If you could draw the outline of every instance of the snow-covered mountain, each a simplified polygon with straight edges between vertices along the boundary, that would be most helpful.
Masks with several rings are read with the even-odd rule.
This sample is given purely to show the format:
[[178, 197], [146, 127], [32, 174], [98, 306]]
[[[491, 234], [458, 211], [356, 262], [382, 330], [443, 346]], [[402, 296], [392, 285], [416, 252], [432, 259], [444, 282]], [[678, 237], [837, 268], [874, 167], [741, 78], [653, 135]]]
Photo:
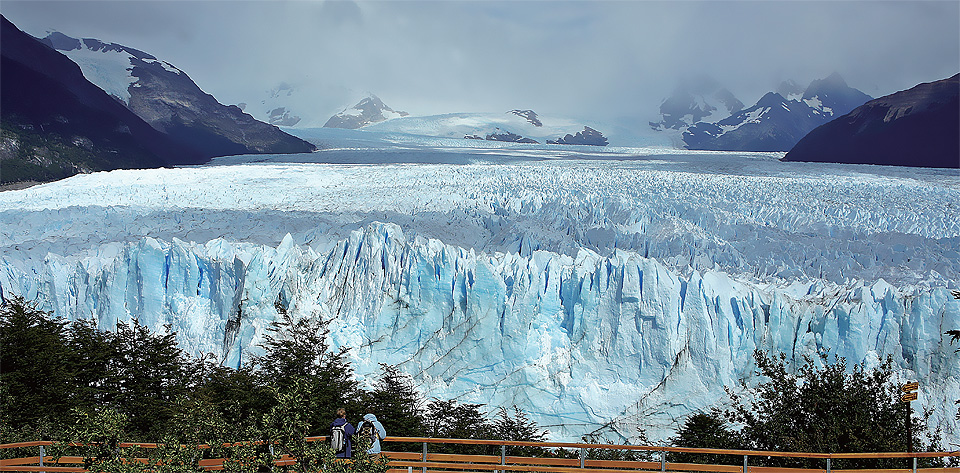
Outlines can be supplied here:
[[602, 134], [602, 133], [592, 128], [585, 126], [583, 130], [578, 132], [575, 134], [568, 134], [556, 140], [548, 140], [547, 144], [580, 145], [605, 146], [608, 144], [608, 140]]
[[573, 118], [540, 115], [531, 110], [513, 110], [503, 113], [456, 113], [427, 116], [409, 116], [368, 126], [363, 130], [382, 133], [400, 133], [413, 136], [462, 139], [464, 138], [483, 139], [492, 134], [511, 134], [543, 144], [549, 141], [563, 141], [567, 135], [573, 137], [580, 132], [581, 136], [586, 126], [600, 135], [589, 143], [575, 143], [598, 145], [605, 139], [613, 146], [635, 147], [640, 146], [650, 146], [675, 148], [672, 137], [654, 130], [632, 130], [613, 124]]
[[699, 76], [684, 81], [676, 88], [671, 96], [663, 100], [659, 109], [661, 120], [657, 122], [649, 122], [650, 127], [655, 130], [683, 130], [698, 122], [712, 123], [736, 113], [743, 109], [743, 103], [734, 96], [732, 92], [722, 86], [715, 80], [706, 76]]
[[852, 163], [960, 168], [960, 139], [957, 132], [960, 127], [960, 87], [959, 74], [950, 78], [918, 85], [910, 89], [873, 100], [816, 129], [799, 141], [783, 159], [789, 161], [841, 162]]
[[284, 82], [267, 92], [269, 97], [261, 101], [260, 113], [254, 113], [251, 107], [244, 103], [238, 104], [239, 107], [257, 118], [273, 125], [288, 127], [296, 126], [301, 123], [303, 119], [289, 102], [296, 103], [297, 99], [294, 96], [296, 89], [290, 84]]
[[159, 167], [181, 164], [194, 164], [204, 161], [204, 157], [153, 128], [94, 84], [85, 79], [79, 67], [70, 60], [19, 29], [0, 14], [0, 126], [0, 183], [54, 180], [85, 172], [123, 168]]
[[773, 92], [767, 93], [755, 105], [714, 123], [701, 121], [687, 128], [683, 133], [683, 140], [689, 149], [743, 151], [788, 151], [804, 136], [818, 126], [848, 112], [870, 99], [868, 95], [848, 86], [839, 74], [835, 73], [825, 79], [813, 81], [801, 95], [797, 98], [795, 84], [783, 83], [779, 89], [789, 96]]
[[396, 111], [383, 103], [376, 95], [371, 95], [365, 98], [349, 109], [344, 110], [331, 117], [324, 125], [324, 127], [354, 129], [362, 128], [372, 124], [381, 122], [392, 119], [408, 116], [408, 112]]
[[290, 135], [271, 125], [258, 121], [235, 106], [224, 106], [212, 96], [202, 91], [184, 71], [143, 51], [115, 43], [108, 43], [92, 38], [77, 39], [55, 32], [40, 40], [62, 53], [78, 64], [87, 79], [118, 99], [132, 111], [156, 129], [167, 134], [179, 142], [199, 151], [207, 157], [235, 154], [308, 152], [314, 149], [310, 144]]
[[[500, 148], [438, 149], [436, 141], [375, 148], [370, 140], [355, 148], [338, 147], [305, 155], [234, 157], [196, 168], [94, 173], [0, 195], [0, 295], [20, 294], [69, 319], [90, 318], [106, 327], [134, 317], [157, 331], [169, 322], [187, 351], [216, 353], [231, 367], [247, 362], [281, 303], [294, 316], [331, 318], [333, 345], [347, 347], [362, 383], [387, 362], [411, 374], [426, 395], [526, 409], [559, 440], [596, 432], [613, 439], [633, 439], [641, 427], [655, 440], [671, 434], [685, 416], [723, 401], [723, 387], [753, 376], [751, 352], [756, 348], [783, 352], [794, 360], [826, 350], [869, 365], [890, 354], [902, 378], [921, 382], [920, 402], [934, 410], [932, 425], [942, 425], [948, 443], [960, 438], [953, 402], [960, 397], [960, 356], [941, 332], [960, 327], [960, 303], [948, 291], [960, 284], [960, 222], [946, 209], [960, 198], [960, 179], [944, 170], [778, 162], [775, 155], [603, 148], [572, 154], [589, 160], [558, 159], [557, 146], [483, 142]], [[459, 166], [404, 163], [404, 151], [430, 161], [458, 155]], [[346, 135], [376, 136], [365, 132], [329, 129], [331, 143], [346, 143]]]

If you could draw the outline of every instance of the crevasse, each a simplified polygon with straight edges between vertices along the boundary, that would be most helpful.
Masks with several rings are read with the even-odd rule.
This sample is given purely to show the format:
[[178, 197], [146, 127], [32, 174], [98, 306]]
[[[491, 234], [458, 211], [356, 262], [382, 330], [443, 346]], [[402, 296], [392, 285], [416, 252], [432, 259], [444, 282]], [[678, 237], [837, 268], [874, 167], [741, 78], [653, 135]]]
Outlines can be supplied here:
[[183, 348], [192, 353], [213, 353], [233, 367], [255, 355], [280, 302], [293, 316], [332, 319], [331, 343], [348, 348], [358, 377], [366, 383], [379, 373], [379, 363], [396, 365], [411, 375], [426, 396], [522, 408], [559, 439], [576, 439], [591, 433], [619, 440], [635, 440], [638, 427], [655, 440], [672, 433], [684, 416], [724, 401], [723, 386], [734, 387], [740, 379], [752, 380], [754, 348], [785, 353], [792, 359], [825, 351], [871, 365], [891, 355], [904, 379], [920, 380], [922, 405], [936, 409], [930, 424], [943, 426], [947, 441], [956, 441], [959, 429], [951, 407], [960, 396], [960, 357], [943, 337], [944, 327], [960, 327], [960, 303], [944, 288], [928, 290], [893, 286], [884, 281], [760, 283], [713, 270], [682, 272], [633, 251], [616, 250], [606, 257], [585, 248], [573, 255], [544, 251], [521, 253], [485, 253], [419, 237], [407, 238], [397, 225], [374, 222], [321, 252], [296, 244], [289, 235], [276, 247], [216, 239], [203, 244], [145, 238], [127, 244], [109, 243], [82, 257], [47, 256], [42, 261], [20, 260], [11, 255], [0, 259], [0, 294], [17, 294], [45, 302], [43, 308], [70, 319], [96, 319], [102, 329], [133, 318], [155, 330], [174, 329]]

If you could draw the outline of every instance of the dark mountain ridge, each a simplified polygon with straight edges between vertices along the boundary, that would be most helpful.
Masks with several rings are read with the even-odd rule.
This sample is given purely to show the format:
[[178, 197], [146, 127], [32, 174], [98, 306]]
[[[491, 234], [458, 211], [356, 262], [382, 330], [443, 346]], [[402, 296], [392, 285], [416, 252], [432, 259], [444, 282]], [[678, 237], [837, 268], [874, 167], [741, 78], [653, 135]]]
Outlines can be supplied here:
[[0, 15], [0, 118], [2, 122], [2, 136], [0, 150], [0, 183], [55, 180], [81, 172], [127, 168], [145, 168], [205, 162], [205, 156], [156, 130], [101, 89], [84, 78], [79, 66], [63, 55], [18, 29], [15, 25]]
[[236, 106], [224, 106], [213, 96], [204, 92], [185, 72], [145, 52], [115, 43], [108, 43], [92, 38], [77, 39], [58, 33], [52, 33], [40, 41], [69, 55], [73, 51], [83, 49], [104, 54], [105, 61], [111, 54], [125, 56], [131, 66], [127, 70], [135, 80], [126, 90], [130, 97], [125, 103], [128, 108], [154, 128], [169, 135], [175, 140], [207, 157], [237, 154], [284, 153], [310, 152], [316, 149], [312, 144], [283, 132], [275, 126], [260, 122]]
[[849, 113], [815, 129], [798, 142], [782, 160], [952, 168], [960, 168], [960, 74], [945, 79], [918, 85], [910, 89], [872, 100], [856, 108]]
[[[687, 128], [682, 135], [688, 149], [738, 151], [788, 151], [811, 130], [837, 116], [846, 113], [871, 98], [857, 89], [848, 86], [839, 74], [835, 73], [824, 79], [813, 81], [797, 99], [791, 100], [780, 93], [768, 92], [755, 105], [737, 112], [715, 123], [699, 122]], [[783, 83], [779, 89], [793, 97], [798, 89], [794, 83]]]

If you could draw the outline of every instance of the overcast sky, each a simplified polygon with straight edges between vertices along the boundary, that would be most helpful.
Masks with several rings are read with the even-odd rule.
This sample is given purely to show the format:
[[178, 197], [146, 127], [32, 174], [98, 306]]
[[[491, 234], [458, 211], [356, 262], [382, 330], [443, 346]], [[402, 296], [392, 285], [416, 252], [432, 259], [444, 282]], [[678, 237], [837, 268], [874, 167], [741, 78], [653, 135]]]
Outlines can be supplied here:
[[655, 118], [660, 101], [687, 75], [705, 73], [722, 83], [748, 106], [786, 78], [803, 84], [837, 71], [853, 86], [875, 97], [960, 73], [960, 1], [709, 1], [511, 1], [162, 1], [1, 1], [0, 12], [26, 32], [41, 37], [54, 30], [76, 37], [92, 37], [144, 50], [186, 71], [200, 87], [225, 103], [254, 102], [281, 83], [288, 83], [324, 107], [342, 107], [362, 93], [375, 93], [393, 108], [420, 115], [461, 111], [500, 112], [515, 108], [532, 108], [541, 114], [602, 119], [630, 116], [643, 120]]

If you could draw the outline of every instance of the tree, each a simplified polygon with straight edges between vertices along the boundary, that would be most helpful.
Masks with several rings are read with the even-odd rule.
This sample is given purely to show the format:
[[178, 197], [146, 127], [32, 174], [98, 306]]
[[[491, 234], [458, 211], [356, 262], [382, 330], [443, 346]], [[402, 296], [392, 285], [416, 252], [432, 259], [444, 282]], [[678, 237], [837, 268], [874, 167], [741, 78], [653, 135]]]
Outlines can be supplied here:
[[[715, 409], [707, 413], [698, 413], [687, 418], [683, 425], [678, 431], [676, 436], [670, 439], [671, 445], [677, 447], [727, 449], [741, 449], [743, 444], [738, 434], [731, 429], [723, 416], [723, 412]], [[683, 453], [669, 453], [669, 461], [674, 462], [710, 464], [738, 464], [740, 460], [726, 455], [718, 455], [699, 453]]]
[[[310, 395], [310, 390], [313, 383], [309, 378], [294, 378], [289, 384], [271, 388], [277, 402], [263, 418], [263, 438], [274, 443], [267, 457], [267, 466], [284, 454], [297, 459], [297, 463], [292, 469], [301, 472], [318, 472], [323, 468], [324, 456], [329, 454], [330, 447], [322, 442], [308, 442], [304, 440], [316, 430], [310, 415], [318, 409]], [[290, 471], [290, 467], [282, 467], [281, 471]]]
[[192, 394], [193, 398], [210, 406], [224, 421], [227, 431], [222, 434], [237, 441], [251, 440], [250, 432], [260, 421], [263, 414], [267, 412], [275, 402], [275, 397], [269, 388], [250, 366], [246, 366], [236, 369], [205, 362], [202, 377], [202, 383]]
[[167, 325], [165, 333], [155, 333], [135, 320], [129, 324], [119, 323], [115, 335], [119, 345], [116, 369], [117, 384], [110, 389], [113, 395], [111, 404], [130, 418], [130, 434], [135, 438], [127, 440], [154, 441], [162, 436], [165, 425], [173, 418], [175, 401], [194, 389], [196, 383], [200, 378], [198, 365], [178, 347], [175, 334]]
[[[492, 424], [485, 418], [485, 414], [480, 409], [484, 404], [476, 404], [458, 403], [454, 400], [446, 401], [434, 398], [428, 405], [427, 422], [427, 432], [430, 437], [469, 439], [492, 439]], [[437, 447], [443, 452], [448, 453], [471, 454], [495, 454], [494, 449], [488, 446], [478, 445], [464, 445], [448, 444]]]
[[[759, 350], [754, 353], [759, 375], [768, 380], [753, 389], [743, 388], [751, 397], [728, 391], [734, 406], [725, 413], [729, 420], [743, 425], [742, 431], [746, 446], [753, 449], [800, 452], [862, 452], [907, 451], [906, 411], [899, 401], [899, 388], [894, 381], [893, 362], [889, 357], [874, 369], [866, 369], [862, 363], [848, 369], [845, 358], [835, 356], [832, 364], [826, 354], [821, 356], [818, 363], [812, 358], [804, 357], [803, 363], [795, 367], [789, 365], [784, 354], [770, 358]], [[837, 460], [836, 468], [874, 468], [895, 464], [895, 460]], [[925, 432], [926, 416], [913, 416], [914, 444], [921, 445], [920, 432]], [[795, 465], [813, 467], [823, 465], [820, 461], [781, 460], [773, 458], [769, 462], [783, 466]], [[931, 444], [936, 440], [928, 439]]]
[[[513, 406], [511, 412], [501, 406], [491, 428], [493, 438], [510, 441], [543, 442], [547, 440], [548, 430], [540, 429], [536, 422], [532, 421], [519, 407]], [[542, 456], [546, 453], [544, 448], [529, 446], [512, 446], [508, 448], [512, 454], [524, 456]]]
[[418, 437], [426, 435], [427, 429], [426, 424], [425, 401], [414, 386], [411, 377], [399, 371], [397, 367], [381, 363], [382, 374], [375, 384], [372, 391], [367, 394], [366, 406], [368, 411], [377, 415], [379, 420], [383, 425], [389, 436], [412, 437]]
[[83, 458], [83, 468], [89, 471], [120, 473], [143, 473], [151, 470], [150, 465], [136, 461], [128, 461], [128, 459], [143, 458], [147, 455], [141, 447], [122, 445], [129, 437], [129, 416], [111, 407], [90, 409], [76, 409], [72, 412], [73, 422], [65, 434], [70, 441], [55, 444], [50, 452], [53, 457], [76, 456]]
[[262, 345], [266, 353], [254, 359], [255, 368], [264, 385], [281, 387], [290, 385], [295, 382], [307, 383], [312, 405], [318, 408], [311, 413], [310, 423], [319, 429], [335, 417], [335, 409], [347, 405], [352, 413], [358, 406], [358, 386], [352, 375], [353, 371], [346, 357], [348, 349], [333, 350], [328, 343], [330, 321], [306, 316], [295, 321], [278, 300], [275, 306], [279, 315], [271, 325]]
[[121, 347], [114, 333], [99, 330], [93, 320], [76, 320], [71, 322], [66, 332], [66, 346], [69, 351], [69, 369], [74, 387], [69, 394], [77, 407], [89, 407], [107, 405], [116, 405], [115, 391], [121, 380], [118, 370], [118, 361], [121, 356]]
[[0, 420], [11, 437], [26, 436], [33, 440], [48, 439], [63, 423], [60, 414], [71, 411], [70, 394], [73, 389], [73, 374], [69, 369], [70, 353], [65, 344], [65, 321], [53, 318], [22, 298], [15, 296], [6, 300], [0, 308], [0, 387]]

